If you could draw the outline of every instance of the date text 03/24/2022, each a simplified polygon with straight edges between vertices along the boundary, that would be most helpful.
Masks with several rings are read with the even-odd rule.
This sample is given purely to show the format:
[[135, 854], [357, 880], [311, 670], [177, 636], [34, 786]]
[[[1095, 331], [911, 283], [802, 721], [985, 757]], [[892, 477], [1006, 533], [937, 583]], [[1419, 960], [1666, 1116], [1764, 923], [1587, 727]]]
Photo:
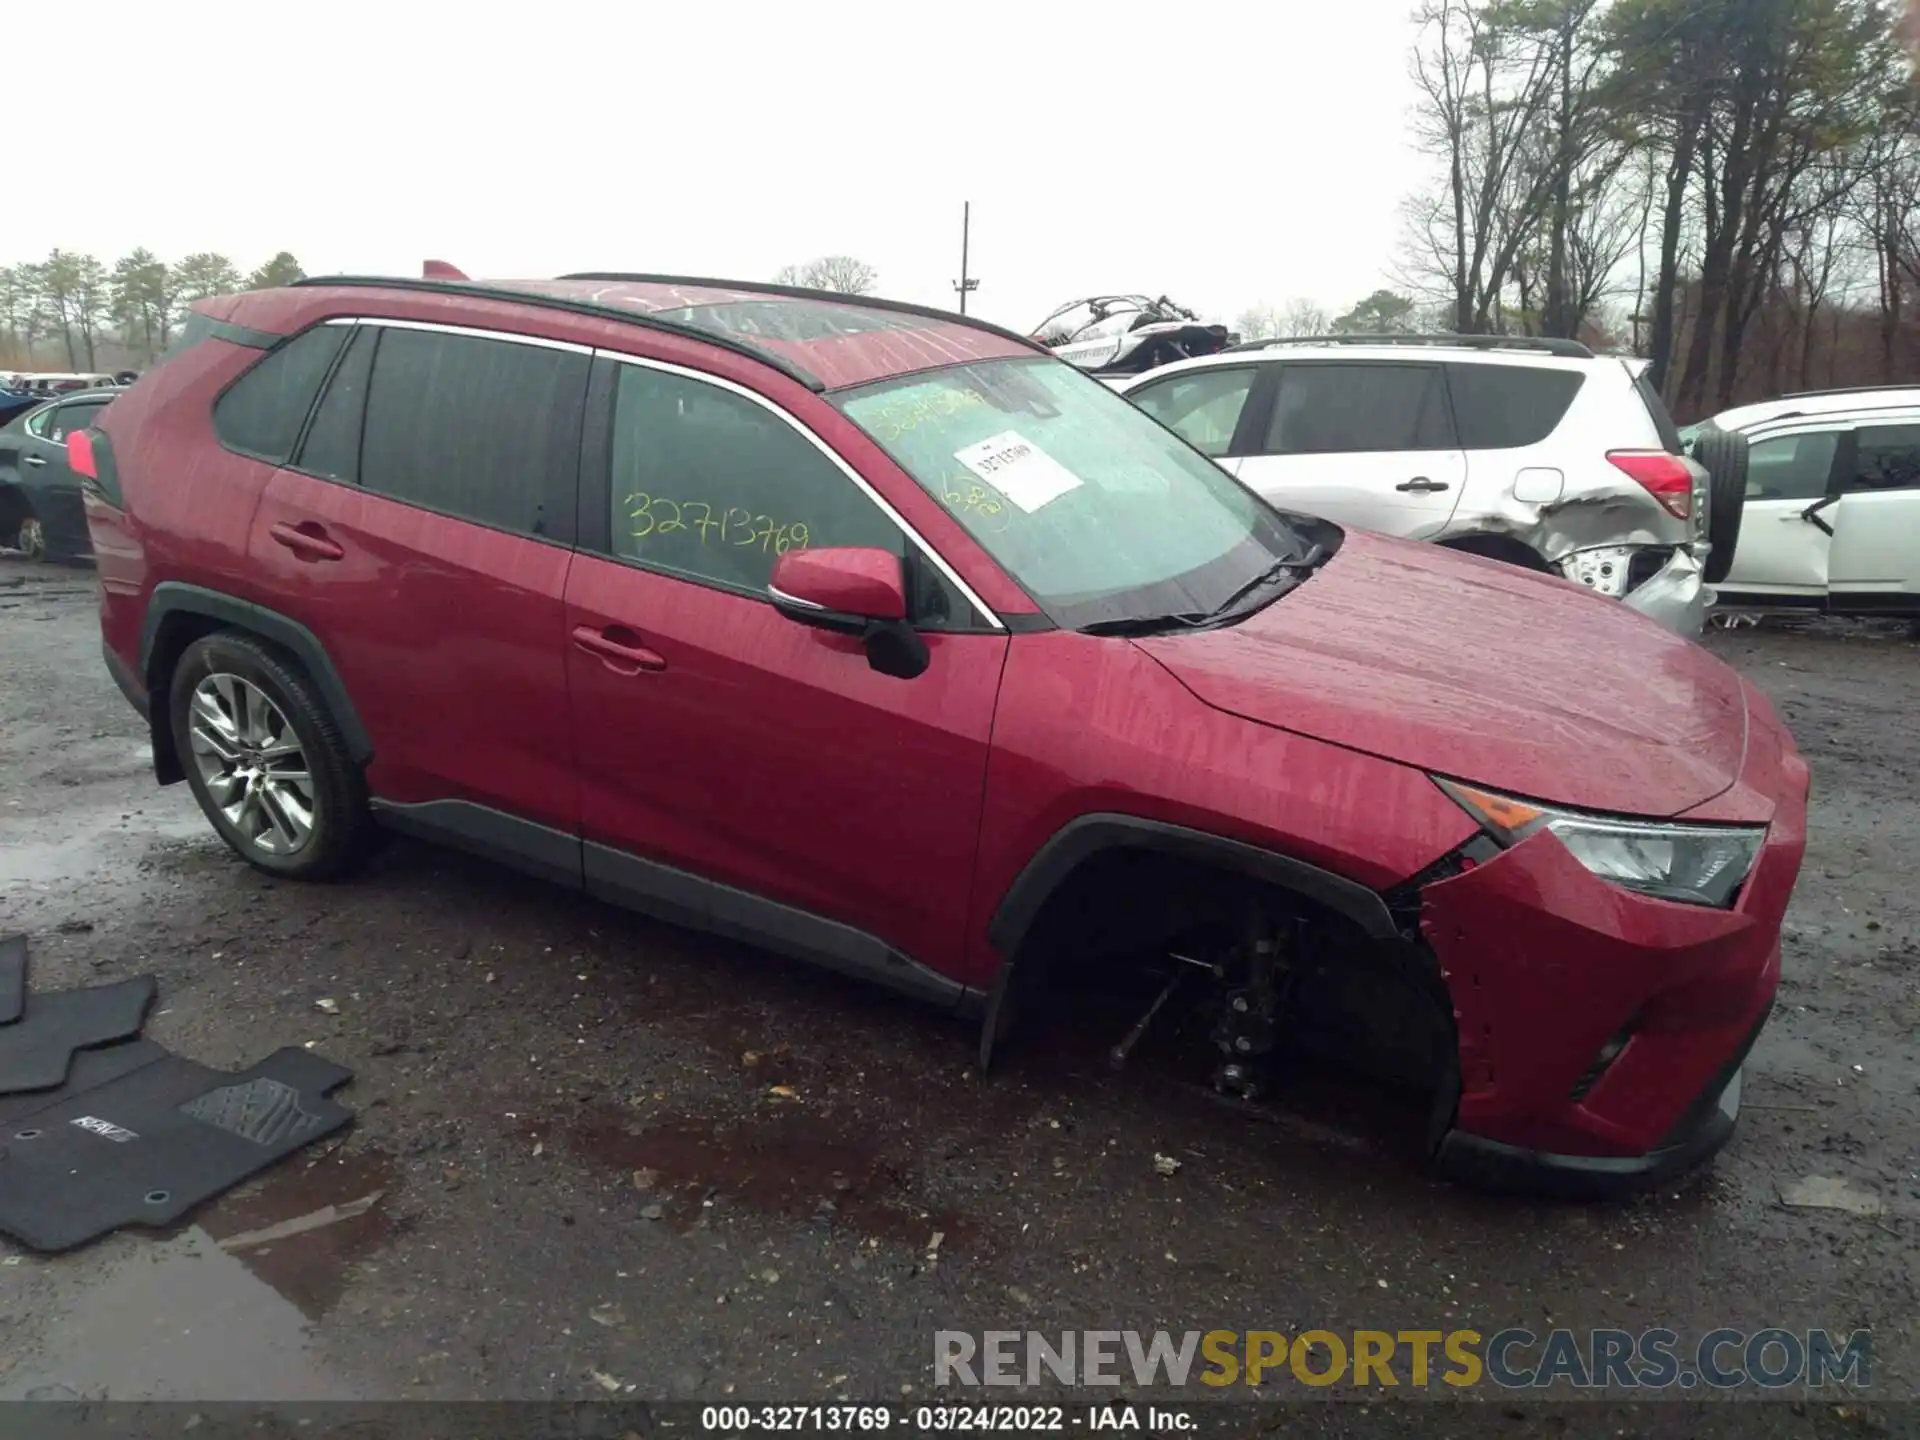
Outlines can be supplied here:
[[1201, 1428], [1193, 1410], [1118, 1402], [1081, 1406], [965, 1404], [941, 1403], [913, 1405], [721, 1405], [702, 1408], [701, 1431], [716, 1435], [745, 1435], [765, 1433], [883, 1433], [896, 1429], [905, 1434], [948, 1433], [1004, 1433], [1008, 1434], [1136, 1432], [1155, 1434], [1191, 1434]]

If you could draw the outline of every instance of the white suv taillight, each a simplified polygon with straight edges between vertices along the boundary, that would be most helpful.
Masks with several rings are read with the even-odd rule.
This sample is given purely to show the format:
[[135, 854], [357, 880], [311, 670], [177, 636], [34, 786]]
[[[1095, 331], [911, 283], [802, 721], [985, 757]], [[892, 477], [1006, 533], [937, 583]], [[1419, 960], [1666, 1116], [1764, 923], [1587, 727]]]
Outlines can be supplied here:
[[1684, 458], [1659, 450], [1618, 450], [1607, 453], [1607, 460], [1646, 489], [1668, 512], [1681, 519], [1690, 519], [1692, 508], [1693, 474]]

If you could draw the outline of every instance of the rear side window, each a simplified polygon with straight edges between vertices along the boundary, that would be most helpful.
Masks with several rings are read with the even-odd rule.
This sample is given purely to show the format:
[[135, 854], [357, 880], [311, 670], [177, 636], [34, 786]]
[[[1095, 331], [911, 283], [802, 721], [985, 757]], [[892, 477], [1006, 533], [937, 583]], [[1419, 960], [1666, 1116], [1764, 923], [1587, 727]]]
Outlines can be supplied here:
[[1920, 489], [1920, 424], [1862, 427], [1858, 432], [1852, 490]]
[[1644, 370], [1634, 378], [1634, 386], [1657, 429], [1662, 446], [1671, 454], [1683, 454], [1684, 448], [1678, 429], [1659, 392], [1652, 386]]
[[46, 438], [55, 441], [61, 441], [71, 434], [85, 429], [92, 425], [99, 412], [105, 408], [105, 404], [72, 404], [56, 407], [46, 430]]
[[1746, 497], [1750, 500], [1813, 500], [1826, 494], [1839, 439], [1838, 432], [1828, 431], [1791, 436], [1781, 436], [1755, 442], [1750, 446]]
[[281, 465], [290, 457], [318, 391], [347, 332], [343, 326], [316, 325], [276, 347], [232, 384], [214, 404], [214, 431], [227, 448]]
[[355, 330], [349, 348], [334, 371], [302, 446], [297, 468], [317, 476], [354, 483], [358, 480], [362, 422], [373, 355], [379, 332], [368, 326]]
[[1582, 372], [1538, 367], [1462, 363], [1447, 366], [1455, 420], [1461, 447], [1470, 451], [1520, 448], [1543, 442], [1561, 422], [1585, 379]]
[[1265, 454], [1368, 453], [1451, 449], [1454, 445], [1438, 366], [1384, 363], [1288, 364], [1283, 369], [1266, 439]]
[[372, 365], [360, 453], [360, 483], [369, 490], [436, 511], [516, 533], [570, 539], [577, 484], [579, 444], [589, 366], [586, 355], [485, 337], [383, 327]]
[[1227, 455], [1257, 372], [1251, 368], [1209, 368], [1178, 374], [1130, 393], [1128, 399], [1208, 456], [1219, 457]]

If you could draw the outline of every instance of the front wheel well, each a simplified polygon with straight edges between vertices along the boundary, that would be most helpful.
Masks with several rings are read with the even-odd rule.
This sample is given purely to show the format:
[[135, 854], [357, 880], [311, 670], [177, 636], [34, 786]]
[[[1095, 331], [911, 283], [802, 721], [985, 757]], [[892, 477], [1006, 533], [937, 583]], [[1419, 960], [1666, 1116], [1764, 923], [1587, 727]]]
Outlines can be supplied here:
[[[1143, 974], [1152, 977], [1149, 988], [1184, 970], [1189, 980], [1180, 993], [1208, 1014], [1218, 1014], [1245, 981], [1242, 962], [1249, 921], [1279, 938], [1291, 974], [1281, 1045], [1295, 1057], [1333, 1067], [1413, 1100], [1415, 1128], [1429, 1148], [1451, 1123], [1458, 1090], [1458, 1044], [1451, 1000], [1434, 955], [1415, 935], [1366, 924], [1366, 912], [1346, 913], [1337, 899], [1224, 864], [1144, 846], [1113, 846], [1085, 855], [1046, 895], [1003, 963], [981, 1034], [981, 1061], [989, 1062], [996, 1047], [1031, 1037], [1042, 1025], [1118, 1039], [1137, 1008]], [[1162, 1016], [1155, 1029], [1186, 1034], [1189, 1055], [1210, 1051], [1191, 1026]]]
[[1441, 546], [1543, 573], [1551, 573], [1551, 568], [1542, 556], [1529, 545], [1511, 536], [1492, 534], [1474, 534], [1450, 538], [1438, 542]]

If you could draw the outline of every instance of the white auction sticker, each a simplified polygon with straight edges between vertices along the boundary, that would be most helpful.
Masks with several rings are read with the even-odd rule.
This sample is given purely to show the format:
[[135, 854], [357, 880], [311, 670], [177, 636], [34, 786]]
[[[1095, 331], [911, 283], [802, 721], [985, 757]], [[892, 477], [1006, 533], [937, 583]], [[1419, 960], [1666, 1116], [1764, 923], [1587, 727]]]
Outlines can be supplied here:
[[1017, 432], [1009, 430], [955, 452], [955, 459], [993, 487], [1024, 512], [1031, 513], [1083, 484], [1082, 480]]

